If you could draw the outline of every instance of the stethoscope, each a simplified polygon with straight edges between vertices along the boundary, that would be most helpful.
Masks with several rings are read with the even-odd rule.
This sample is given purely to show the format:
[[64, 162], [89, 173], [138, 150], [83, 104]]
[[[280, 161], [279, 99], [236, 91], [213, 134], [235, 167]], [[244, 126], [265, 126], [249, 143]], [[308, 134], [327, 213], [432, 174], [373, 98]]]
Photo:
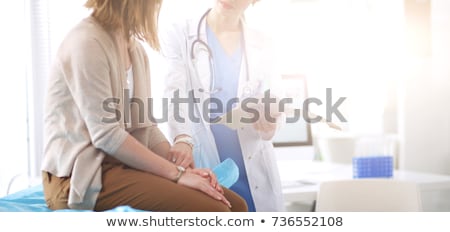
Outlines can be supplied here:
[[[219, 92], [223, 89], [215, 86], [215, 77], [216, 79], [214, 64], [213, 54], [211, 49], [207, 43], [200, 38], [201, 28], [202, 23], [204, 22], [211, 9], [208, 9], [201, 18], [198, 24], [197, 29], [197, 38], [192, 42], [191, 47], [190, 54], [191, 60], [194, 65], [194, 69], [197, 77], [200, 77], [196, 63], [195, 48], [202, 49], [206, 52], [208, 56], [210, 76], [210, 83], [209, 90], [202, 88], [198, 91], [210, 94], [214, 94]], [[252, 96], [254, 94], [254, 90], [251, 88], [250, 83], [249, 67], [248, 62], [246, 51], [246, 46], [244, 33], [242, 23], [241, 25], [242, 37], [243, 45], [245, 69], [246, 69], [246, 83], [242, 90], [242, 95], [246, 97]]]

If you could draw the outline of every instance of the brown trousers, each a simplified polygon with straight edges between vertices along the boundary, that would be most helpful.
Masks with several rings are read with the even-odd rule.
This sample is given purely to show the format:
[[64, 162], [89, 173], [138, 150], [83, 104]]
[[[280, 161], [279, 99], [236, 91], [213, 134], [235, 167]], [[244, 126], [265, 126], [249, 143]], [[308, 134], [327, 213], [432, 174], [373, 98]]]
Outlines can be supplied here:
[[[177, 184], [171, 181], [149, 173], [130, 168], [119, 161], [111, 157], [107, 157], [102, 165], [102, 189], [98, 196], [94, 211], [105, 211], [120, 206], [126, 205], [137, 209], [151, 211], [186, 212], [243, 212], [247, 211], [247, 206], [244, 200], [235, 193], [230, 190], [224, 188], [225, 196], [231, 203], [232, 209], [228, 208], [225, 204], [210, 197], [202, 192]], [[45, 199], [49, 208], [53, 210], [68, 208], [68, 195], [70, 187], [70, 177], [57, 177], [47, 172], [43, 172], [43, 183]]]

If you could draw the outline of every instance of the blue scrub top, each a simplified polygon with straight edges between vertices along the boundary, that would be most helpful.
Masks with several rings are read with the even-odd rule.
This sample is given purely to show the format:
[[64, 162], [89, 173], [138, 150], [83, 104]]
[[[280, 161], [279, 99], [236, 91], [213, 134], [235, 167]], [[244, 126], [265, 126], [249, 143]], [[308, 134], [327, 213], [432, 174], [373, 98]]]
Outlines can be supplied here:
[[[223, 104], [217, 105], [212, 101], [209, 109], [214, 109], [210, 116], [212, 119], [225, 113], [230, 111], [232, 107], [228, 102], [237, 97], [242, 57], [242, 42], [238, 49], [231, 55], [227, 54], [221, 45], [218, 39], [212, 30], [207, 25], [207, 40], [212, 52], [212, 56], [214, 60], [214, 83], [216, 88], [221, 90], [211, 95], [211, 98], [216, 98]], [[239, 179], [230, 189], [238, 194], [246, 200], [250, 212], [256, 212], [249, 185], [241, 148], [238, 136], [237, 131], [231, 129], [224, 125], [212, 124], [211, 129], [214, 137], [221, 162], [229, 158], [233, 159], [239, 168]]]

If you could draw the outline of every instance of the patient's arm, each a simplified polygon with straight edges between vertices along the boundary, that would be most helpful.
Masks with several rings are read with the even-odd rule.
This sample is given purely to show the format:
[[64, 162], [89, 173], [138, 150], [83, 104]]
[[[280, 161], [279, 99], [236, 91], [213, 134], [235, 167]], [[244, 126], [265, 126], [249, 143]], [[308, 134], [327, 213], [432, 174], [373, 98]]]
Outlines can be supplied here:
[[169, 162], [158, 154], [163, 154], [160, 152], [164, 152], [164, 142], [154, 146], [156, 151], [157, 149], [159, 153], [157, 153], [152, 151], [142, 144], [132, 136], [128, 135], [115, 154], [110, 154], [129, 166], [140, 170], [155, 174], [162, 177], [172, 180], [177, 176], [178, 171], [175, 165]]
[[167, 160], [168, 156], [168, 153], [170, 149], [170, 145], [169, 142], [163, 142], [154, 146], [151, 150], [158, 155]]
[[[159, 156], [142, 144], [132, 136], [128, 135], [127, 137], [113, 156], [121, 161], [131, 167], [157, 175], [170, 180], [175, 180], [179, 172], [176, 165]], [[223, 195], [217, 187], [217, 185], [213, 186], [213, 183], [204, 176], [201, 171], [189, 170], [181, 176], [177, 183], [203, 192], [215, 199], [221, 201], [230, 207], [231, 207], [230, 203]], [[160, 152], [164, 152], [168, 148], [165, 148], [165, 141], [155, 146]], [[211, 179], [216, 177], [211, 175]]]

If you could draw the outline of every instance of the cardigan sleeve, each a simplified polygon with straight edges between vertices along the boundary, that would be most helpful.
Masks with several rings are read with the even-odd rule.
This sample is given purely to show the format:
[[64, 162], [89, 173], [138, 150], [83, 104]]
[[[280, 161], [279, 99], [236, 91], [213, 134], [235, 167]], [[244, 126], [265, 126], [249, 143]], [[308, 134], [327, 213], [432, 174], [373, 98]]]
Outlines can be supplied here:
[[93, 146], [113, 155], [125, 140], [128, 134], [120, 125], [120, 117], [123, 115], [121, 98], [113, 98], [112, 83], [112, 75], [113, 71], [105, 50], [100, 41], [95, 38], [89, 37], [74, 39], [69, 48], [62, 55], [63, 57], [60, 64], [70, 92], [89, 133]]

